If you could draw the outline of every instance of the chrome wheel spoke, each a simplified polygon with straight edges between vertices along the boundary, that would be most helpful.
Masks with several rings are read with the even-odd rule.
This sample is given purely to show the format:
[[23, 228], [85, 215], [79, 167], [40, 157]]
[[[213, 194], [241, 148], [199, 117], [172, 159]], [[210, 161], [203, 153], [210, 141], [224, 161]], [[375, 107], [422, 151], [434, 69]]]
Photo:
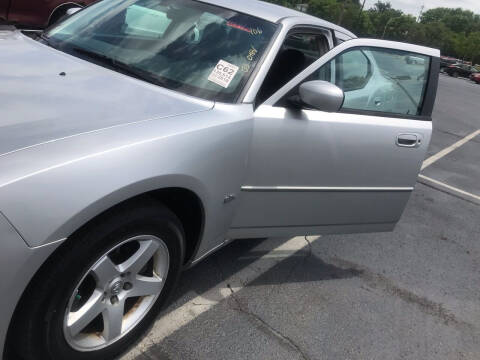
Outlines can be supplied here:
[[103, 312], [104, 329], [103, 334], [104, 339], [108, 342], [112, 340], [121, 335], [122, 331], [123, 318], [124, 314], [124, 300], [118, 301], [118, 303], [107, 306]]
[[155, 277], [151, 277], [137, 276], [136, 280], [133, 282], [133, 286], [132, 290], [128, 292], [127, 297], [139, 297], [159, 294], [161, 291], [163, 286], [163, 282], [161, 278]]
[[89, 299], [78, 311], [69, 313], [67, 323], [67, 327], [70, 333], [73, 337], [77, 335], [99, 315], [104, 309], [105, 305], [102, 301], [103, 293], [96, 290]]
[[99, 287], [102, 287], [109, 283], [113, 278], [119, 275], [119, 271], [116, 266], [111, 260], [108, 256], [104, 256], [100, 261], [96, 263], [92, 269], [92, 273], [93, 273], [97, 281]]
[[143, 240], [139, 242], [140, 246], [138, 250], [127, 260], [118, 266], [119, 272], [125, 273], [129, 272], [135, 274], [137, 274], [148, 262], [153, 256], [159, 247], [158, 243], [152, 240]]

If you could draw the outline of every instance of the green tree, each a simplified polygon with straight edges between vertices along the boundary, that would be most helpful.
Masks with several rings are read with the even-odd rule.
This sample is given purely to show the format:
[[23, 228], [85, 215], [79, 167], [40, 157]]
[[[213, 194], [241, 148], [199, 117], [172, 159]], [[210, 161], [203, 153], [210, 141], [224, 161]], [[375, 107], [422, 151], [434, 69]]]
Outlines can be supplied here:
[[467, 43], [468, 45], [466, 51], [466, 55], [468, 60], [472, 61], [472, 64], [480, 63], [480, 31], [478, 31], [470, 33], [467, 39]]
[[337, 23], [340, 17], [341, 12], [343, 3], [341, 3], [336, 0], [309, 0], [308, 3], [308, 13], [322, 18], [325, 20], [335, 23]]
[[438, 48], [442, 50], [445, 54], [454, 54], [456, 51], [456, 44], [455, 33], [447, 27], [444, 23], [440, 22], [433, 22], [422, 26], [424, 27], [425, 37], [421, 44], [432, 47]]
[[403, 12], [399, 10], [393, 9], [389, 2], [383, 2], [379, 1], [370, 9], [366, 11], [368, 15], [372, 24], [374, 33], [372, 34], [374, 37], [381, 38], [386, 34], [388, 30], [395, 26], [396, 21], [403, 16]]
[[441, 53], [476, 62], [480, 62], [480, 16], [468, 10], [444, 8], [437, 8], [426, 11], [419, 21], [414, 17], [392, 7], [391, 2], [377, 1], [372, 8], [362, 11], [361, 4], [364, 0], [269, 0], [274, 3], [292, 8], [296, 8], [300, 4], [306, 4], [310, 14], [340, 25], [363, 37], [373, 37], [413, 43], [441, 49]]
[[464, 33], [468, 34], [475, 29], [480, 31], [480, 17], [471, 11], [459, 8], [455, 9], [445, 8], [437, 8], [426, 11], [421, 18], [421, 23], [426, 24], [440, 22], [453, 31], [457, 33]]

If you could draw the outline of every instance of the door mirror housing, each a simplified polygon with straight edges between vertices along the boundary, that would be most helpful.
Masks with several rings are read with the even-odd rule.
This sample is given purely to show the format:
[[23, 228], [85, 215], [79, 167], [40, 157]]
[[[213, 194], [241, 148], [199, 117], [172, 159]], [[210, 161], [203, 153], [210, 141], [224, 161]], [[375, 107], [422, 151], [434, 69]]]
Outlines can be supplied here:
[[344, 91], [332, 83], [325, 81], [309, 81], [300, 85], [299, 90], [300, 99], [305, 104], [321, 111], [330, 112], [338, 112], [342, 107], [344, 100]]

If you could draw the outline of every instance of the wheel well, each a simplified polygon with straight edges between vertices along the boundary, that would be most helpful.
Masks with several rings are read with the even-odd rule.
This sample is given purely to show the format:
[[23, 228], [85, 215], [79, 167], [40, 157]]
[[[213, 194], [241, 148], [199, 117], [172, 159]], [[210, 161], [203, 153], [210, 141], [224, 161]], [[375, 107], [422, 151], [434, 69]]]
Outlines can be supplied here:
[[204, 219], [204, 211], [202, 203], [196, 194], [188, 190], [181, 188], [169, 188], [158, 190], [146, 194], [153, 197], [169, 208], [179, 219], [183, 225], [186, 237], [186, 246], [185, 263], [187, 263], [191, 260], [198, 248], [203, 229]]
[[[192, 191], [182, 188], [166, 188], [148, 192], [134, 197], [115, 205], [96, 216], [74, 232], [70, 237], [86, 228], [106, 213], [113, 211], [120, 205], [130, 204], [134, 207], [136, 203], [146, 200], [144, 198], [153, 199], [160, 202], [176, 215], [179, 219], [183, 226], [186, 238], [185, 264], [188, 264], [192, 259], [199, 245], [203, 229], [204, 219], [204, 209], [200, 198]], [[11, 320], [7, 334], [4, 353], [0, 355], [1, 360], [3, 354], [6, 359], [10, 359], [13, 355], [11, 346], [12, 338], [12, 325], [19, 314], [18, 311], [21, 309], [25, 294], [30, 287], [32, 282], [49, 264], [66, 244], [64, 243], [55, 251], [37, 271], [27, 286], [17, 305]]]
[[173, 188], [168, 188], [160, 189], [141, 194], [115, 205], [98, 215], [80, 228], [75, 233], [82, 230], [85, 227], [107, 212], [113, 211], [116, 207], [128, 203], [134, 207], [135, 203], [143, 201], [145, 198], [154, 199], [165, 206], [176, 215], [182, 224], [185, 234], [186, 247], [185, 256], [185, 264], [188, 264], [192, 259], [199, 245], [203, 229], [204, 219], [204, 210], [203, 205], [199, 197], [193, 192], [184, 188]]
[[204, 210], [203, 205], [199, 197], [193, 192], [184, 188], [177, 188], [174, 187], [155, 190], [141, 194], [115, 205], [96, 216], [74, 232], [69, 237], [82, 230], [107, 212], [114, 211], [119, 205], [131, 204], [132, 208], [137, 203], [142, 201], [147, 198], [156, 200], [164, 205], [178, 217], [184, 229], [186, 239], [185, 264], [188, 264], [194, 255], [199, 245], [203, 229], [204, 219]]

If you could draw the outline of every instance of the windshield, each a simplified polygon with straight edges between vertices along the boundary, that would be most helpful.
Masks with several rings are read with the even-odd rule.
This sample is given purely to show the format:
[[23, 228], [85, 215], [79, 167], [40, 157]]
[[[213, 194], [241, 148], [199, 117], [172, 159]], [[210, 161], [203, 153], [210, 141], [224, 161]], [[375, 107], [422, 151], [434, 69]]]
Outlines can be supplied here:
[[103, 0], [73, 16], [47, 32], [43, 37], [50, 45], [71, 54], [124, 73], [186, 94], [206, 99], [227, 102], [235, 102], [270, 42], [276, 30], [276, 25], [257, 18], [226, 9], [191, 0]]

